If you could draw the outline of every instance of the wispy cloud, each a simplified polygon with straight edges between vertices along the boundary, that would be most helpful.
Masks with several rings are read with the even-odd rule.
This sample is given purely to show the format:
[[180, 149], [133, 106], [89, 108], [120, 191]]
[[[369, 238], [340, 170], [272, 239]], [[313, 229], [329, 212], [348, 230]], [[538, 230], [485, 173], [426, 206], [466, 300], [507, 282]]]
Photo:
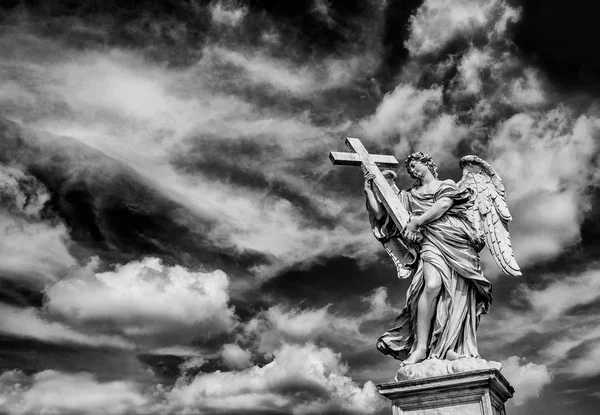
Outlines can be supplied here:
[[458, 38], [464, 42], [468, 42], [478, 33], [485, 35], [490, 40], [505, 40], [507, 25], [518, 20], [521, 10], [511, 7], [505, 0], [497, 0], [485, 2], [474, 0], [426, 0], [411, 18], [411, 37], [406, 41], [405, 46], [413, 56], [438, 53], [452, 41]]
[[523, 310], [524, 304], [519, 305], [520, 311], [513, 310], [508, 305], [497, 311], [486, 328], [482, 339], [485, 343], [500, 336], [509, 344], [523, 341], [534, 336], [543, 336], [549, 339], [537, 348], [535, 360], [544, 364], [558, 374], [564, 374], [574, 377], [589, 377], [599, 374], [600, 369], [588, 363], [597, 356], [600, 342], [600, 331], [597, 327], [598, 314], [594, 311], [584, 314], [578, 313], [577, 308], [586, 308], [594, 310], [600, 299], [597, 286], [600, 280], [597, 269], [593, 268], [582, 273], [568, 276], [560, 276], [552, 275], [545, 278], [543, 287], [535, 288], [522, 288], [517, 292], [519, 296], [518, 302], [525, 303], [528, 307]]
[[135, 344], [120, 336], [116, 335], [86, 334], [72, 328], [65, 324], [46, 318], [37, 309], [31, 308], [20, 308], [9, 306], [4, 304], [0, 304], [0, 332], [14, 337], [39, 340], [47, 343], [68, 344], [72, 344], [93, 347], [110, 347], [127, 349], [131, 349], [135, 348]]
[[375, 66], [375, 56], [367, 54], [363, 56], [350, 56], [346, 58], [330, 58], [317, 62], [310, 61], [300, 66], [293, 61], [275, 58], [263, 51], [259, 50], [244, 52], [218, 47], [205, 50], [202, 65], [230, 64], [236, 67], [241, 71], [241, 75], [249, 86], [263, 85], [272, 88], [272, 92], [288, 93], [297, 98], [307, 98], [316, 93], [351, 85], [355, 80], [372, 72]]
[[380, 334], [375, 331], [379, 329], [377, 322], [386, 319], [391, 320], [400, 310], [391, 306], [387, 297], [387, 290], [379, 288], [369, 296], [361, 298], [368, 308], [358, 315], [347, 315], [331, 312], [331, 305], [316, 309], [303, 309], [292, 307], [286, 307], [282, 304], [274, 305], [263, 312], [259, 313], [244, 326], [242, 339], [256, 345], [257, 350], [263, 354], [270, 354], [284, 343], [292, 343], [303, 344], [307, 342], [324, 343], [336, 349], [354, 352], [359, 349], [372, 347], [374, 337]]
[[236, 27], [248, 13], [248, 9], [232, 1], [214, 1], [209, 6], [210, 13], [213, 21], [217, 23]]
[[[31, 53], [25, 57], [14, 58], [4, 69], [12, 79], [4, 90], [9, 95], [15, 84], [36, 99], [16, 105], [5, 99], [2, 110], [10, 117], [42, 131], [50, 132], [61, 145], [76, 151], [77, 143], [84, 143], [131, 168], [166, 197], [214, 225], [208, 236], [216, 246], [229, 249], [260, 252], [273, 262], [275, 270], [298, 261], [312, 261], [315, 257], [343, 252], [369, 237], [346, 215], [338, 215], [348, 207], [335, 202], [321, 184], [300, 178], [296, 170], [297, 160], [306, 160], [319, 175], [329, 164], [326, 154], [338, 141], [327, 129], [312, 122], [306, 114], [290, 114], [261, 108], [235, 92], [220, 90], [214, 81], [224, 69], [214, 60], [226, 61], [248, 74], [249, 78], [235, 86], [241, 89], [246, 83], [263, 88], [283, 88], [285, 93], [300, 94], [340, 86], [350, 82], [363, 61], [354, 56], [325, 65], [325, 69], [309, 64], [299, 68], [263, 55], [259, 49], [248, 58], [232, 50], [207, 46], [203, 58], [194, 66], [182, 69], [170, 69], [159, 66], [131, 52], [115, 49], [105, 52], [90, 51], [78, 52], [63, 49], [58, 42], [31, 36], [25, 42], [21, 36], [7, 34]], [[202, 166], [208, 161], [241, 166], [272, 188], [279, 186], [307, 200], [315, 200], [314, 206], [334, 220], [334, 226], [304, 225], [311, 220], [288, 196], [278, 194], [267, 188], [254, 188], [233, 182], [229, 178], [215, 179], [205, 174]], [[235, 148], [241, 143], [251, 143], [252, 155], [225, 152], [226, 147]], [[223, 152], [211, 147], [203, 148], [209, 137], [223, 144]], [[43, 47], [58, 52], [49, 62], [38, 50]], [[199, 167], [190, 171], [176, 165], [181, 160]], [[272, 274], [265, 265], [254, 270], [267, 275]], [[41, 107], [48, 109], [41, 113], [30, 110]], [[352, 212], [363, 209], [357, 205]], [[31, 70], [20, 71], [25, 66]]]

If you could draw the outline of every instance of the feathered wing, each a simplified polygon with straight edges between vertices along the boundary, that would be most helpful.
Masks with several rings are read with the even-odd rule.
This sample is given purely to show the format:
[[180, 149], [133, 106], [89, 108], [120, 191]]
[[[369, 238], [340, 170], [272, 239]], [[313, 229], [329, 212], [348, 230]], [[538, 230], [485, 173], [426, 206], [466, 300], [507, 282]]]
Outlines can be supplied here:
[[463, 176], [458, 185], [463, 188], [471, 188], [476, 195], [474, 205], [469, 215], [480, 235], [485, 237], [485, 242], [496, 263], [507, 275], [516, 276], [522, 275], [514, 256], [508, 229], [508, 222], [512, 219], [506, 202], [504, 186], [501, 179], [492, 166], [477, 156], [470, 155], [460, 159], [460, 166], [463, 171]]

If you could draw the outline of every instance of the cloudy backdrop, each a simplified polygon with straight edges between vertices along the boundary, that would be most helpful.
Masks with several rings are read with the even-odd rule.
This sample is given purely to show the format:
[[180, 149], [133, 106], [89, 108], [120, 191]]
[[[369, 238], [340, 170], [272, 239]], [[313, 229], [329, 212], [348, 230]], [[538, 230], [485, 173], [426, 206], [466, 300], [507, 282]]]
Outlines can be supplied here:
[[[503, 362], [503, 372], [517, 390], [508, 407], [509, 414], [593, 414], [600, 403], [600, 220], [599, 146], [600, 128], [600, 75], [598, 7], [581, 1], [453, 0], [185, 0], [120, 2], [116, 0], [47, 1], [15, 0], [0, 8], [0, 412], [14, 414], [60, 413], [119, 414], [213, 413], [232, 414], [388, 414], [389, 404], [378, 396], [375, 385], [392, 379], [398, 363], [376, 351], [374, 344], [404, 303], [407, 283], [396, 279], [393, 265], [370, 233], [359, 168], [331, 166], [328, 151], [343, 151], [345, 136], [360, 137], [371, 152], [394, 154], [401, 160], [411, 151], [427, 151], [436, 158], [442, 177], [459, 179], [458, 158], [475, 153], [490, 162], [503, 177], [513, 218], [513, 245], [524, 275], [519, 280], [500, 275], [490, 256], [484, 256], [486, 275], [494, 282], [494, 304], [478, 330], [482, 357]], [[409, 187], [412, 181], [400, 170], [399, 187]]]

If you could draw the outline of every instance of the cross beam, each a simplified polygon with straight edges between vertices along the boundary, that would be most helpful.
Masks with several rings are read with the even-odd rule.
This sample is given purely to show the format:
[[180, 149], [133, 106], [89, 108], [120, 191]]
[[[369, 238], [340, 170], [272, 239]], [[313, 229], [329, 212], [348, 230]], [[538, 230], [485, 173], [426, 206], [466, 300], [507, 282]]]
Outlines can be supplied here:
[[[329, 157], [334, 165], [353, 165], [360, 166], [362, 161], [360, 157], [357, 153], [331, 152], [330, 153]], [[383, 168], [395, 168], [398, 166], [398, 162], [394, 156], [388, 155], [370, 155], [372, 160], [378, 167]]]
[[381, 196], [381, 201], [399, 230], [403, 229], [409, 221], [409, 214], [404, 207], [386, 180], [378, 167], [391, 168], [396, 168], [399, 164], [394, 156], [384, 155], [373, 155], [369, 154], [359, 139], [355, 138], [347, 138], [345, 142], [347, 147], [353, 152], [351, 153], [330, 152], [329, 158], [334, 165], [349, 165], [360, 166], [364, 174], [371, 173], [376, 177], [373, 181], [376, 188]]

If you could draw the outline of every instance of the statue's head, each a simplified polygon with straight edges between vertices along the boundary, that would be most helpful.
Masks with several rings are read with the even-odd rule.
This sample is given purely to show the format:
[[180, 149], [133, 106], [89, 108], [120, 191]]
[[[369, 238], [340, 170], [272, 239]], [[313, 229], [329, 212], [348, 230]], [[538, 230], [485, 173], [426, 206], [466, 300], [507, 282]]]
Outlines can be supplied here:
[[413, 178], [420, 182], [420, 178], [416, 176], [411, 166], [411, 162], [419, 162], [425, 165], [432, 174], [436, 179], [438, 178], [437, 167], [431, 156], [425, 153], [421, 152], [417, 152], [412, 154], [405, 158], [405, 166], [409, 175]]

